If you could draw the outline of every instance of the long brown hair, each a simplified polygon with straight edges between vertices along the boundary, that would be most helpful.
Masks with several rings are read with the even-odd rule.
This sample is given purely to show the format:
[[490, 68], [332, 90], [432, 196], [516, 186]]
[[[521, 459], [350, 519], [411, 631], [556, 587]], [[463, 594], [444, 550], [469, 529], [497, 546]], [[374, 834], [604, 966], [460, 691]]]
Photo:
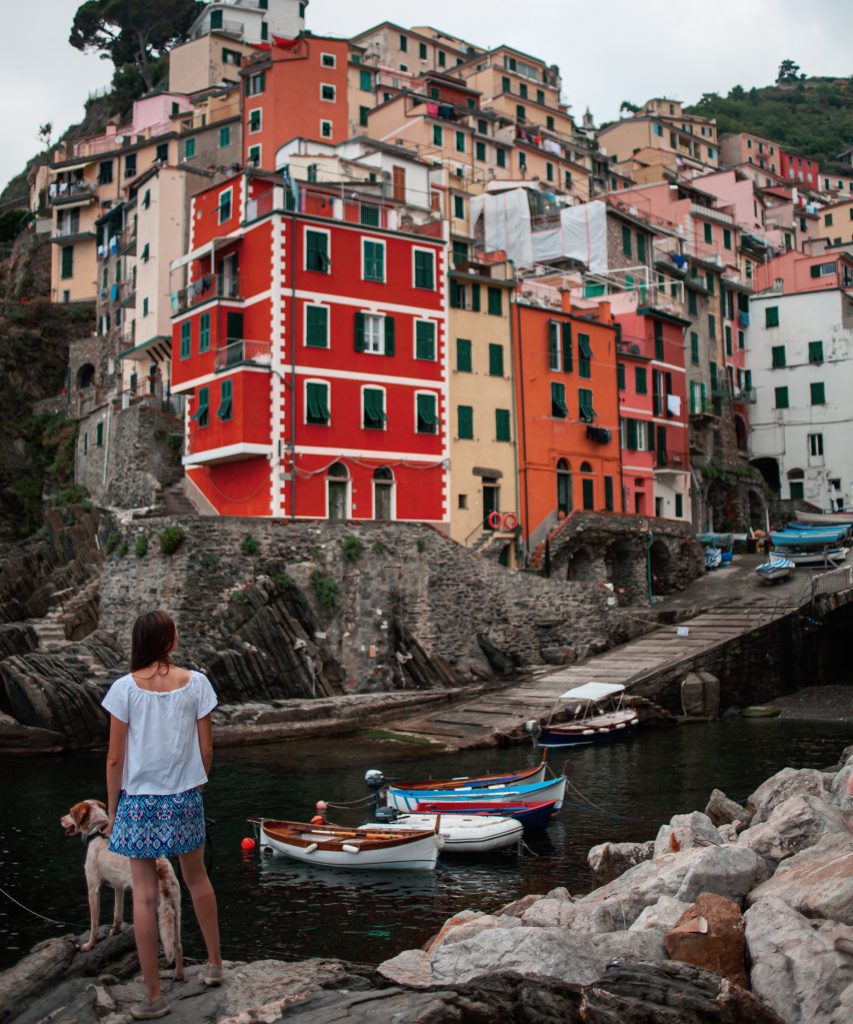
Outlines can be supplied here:
[[140, 614], [134, 624], [132, 634], [131, 672], [156, 663], [166, 666], [170, 665], [170, 651], [176, 635], [176, 628], [173, 618], [166, 612], [158, 609]]

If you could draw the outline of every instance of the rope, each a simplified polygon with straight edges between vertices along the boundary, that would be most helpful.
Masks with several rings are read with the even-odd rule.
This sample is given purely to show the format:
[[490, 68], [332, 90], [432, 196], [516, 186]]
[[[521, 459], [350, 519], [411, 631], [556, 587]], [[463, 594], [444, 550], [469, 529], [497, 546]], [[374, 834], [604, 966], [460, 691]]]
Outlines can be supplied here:
[[349, 802], [337, 802], [327, 801], [327, 806], [340, 809], [351, 807], [364, 806], [374, 801], [374, 797], [372, 794], [365, 797]]
[[569, 801], [564, 801], [564, 805], [571, 806], [583, 810], [588, 810], [591, 808], [608, 817], [620, 820], [629, 821], [646, 821], [646, 819], [638, 816], [629, 816], [621, 815], [603, 808], [593, 802], [586, 797], [566, 777], [566, 786], [572, 790], [583, 803], [581, 804], [574, 804]]
[[36, 917], [46, 922], [62, 926], [70, 927], [76, 929], [82, 927], [82, 925], [72, 923], [49, 918], [37, 912], [26, 906], [12, 896], [5, 890], [0, 887], [0, 894], [4, 895], [12, 902], [22, 909]]

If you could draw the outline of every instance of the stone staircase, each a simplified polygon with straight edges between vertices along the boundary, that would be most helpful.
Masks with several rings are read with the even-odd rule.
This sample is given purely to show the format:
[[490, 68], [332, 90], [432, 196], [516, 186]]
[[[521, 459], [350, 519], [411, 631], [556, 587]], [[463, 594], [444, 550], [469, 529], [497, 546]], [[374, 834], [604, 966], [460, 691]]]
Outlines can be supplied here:
[[90, 682], [105, 687], [117, 677], [118, 673], [104, 664], [96, 655], [86, 641], [70, 641], [66, 639], [62, 604], [51, 606], [45, 617], [27, 620], [38, 638], [40, 653], [51, 655], [61, 655], [63, 662], [82, 666]]
[[40, 649], [47, 653], [52, 653], [63, 649], [68, 645], [62, 615], [62, 605], [54, 605], [43, 618], [28, 620], [38, 638]]
[[198, 514], [196, 510], [185, 494], [183, 477], [179, 481], [164, 488], [160, 495], [163, 513], [170, 516], [193, 516]]

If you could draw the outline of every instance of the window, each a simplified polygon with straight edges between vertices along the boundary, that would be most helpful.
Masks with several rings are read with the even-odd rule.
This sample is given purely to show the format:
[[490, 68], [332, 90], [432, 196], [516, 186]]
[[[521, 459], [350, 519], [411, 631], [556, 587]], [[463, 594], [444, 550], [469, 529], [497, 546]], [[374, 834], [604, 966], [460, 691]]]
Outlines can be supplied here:
[[683, 495], [679, 493], [675, 493], [675, 518], [683, 518]]
[[191, 354], [191, 320], [186, 320], [181, 323], [180, 338], [180, 358], [185, 359], [189, 358]]
[[465, 215], [464, 197], [459, 195], [453, 196], [454, 206], [454, 217], [458, 219], [464, 219]]
[[426, 60], [428, 57], [428, 51], [426, 43], [419, 43], [419, 60]]
[[436, 324], [432, 321], [416, 321], [415, 326], [415, 358], [424, 360], [435, 361], [436, 357]]
[[723, 243], [725, 249], [732, 249], [732, 234], [730, 229], [724, 228], [723, 231]]
[[61, 250], [61, 279], [68, 279], [73, 277], [74, 255], [74, 250], [73, 246], [63, 246]]
[[775, 409], [789, 409], [788, 387], [777, 387], [775, 390]]
[[485, 162], [487, 158], [486, 149], [486, 144], [478, 140], [475, 145], [475, 156], [477, 161]]
[[824, 452], [823, 439], [822, 433], [821, 433], [807, 435], [808, 449], [809, 455], [814, 457], [819, 456], [823, 456]]
[[519, 96], [524, 99], [528, 99], [528, 86], [524, 83], [520, 83], [519, 88]]
[[587, 379], [591, 377], [591, 360], [593, 355], [588, 335], [578, 333], [578, 339], [579, 361], [579, 377]]
[[437, 124], [433, 124], [433, 144], [436, 146], [443, 147], [443, 127]]
[[362, 279], [366, 281], [385, 282], [385, 242], [362, 239]]
[[88, 441], [89, 437], [88, 432], [83, 434], [83, 454], [86, 455], [88, 454], [88, 449], [89, 445]]
[[526, 108], [522, 105], [516, 105], [516, 116], [519, 121], [526, 121]]
[[473, 422], [473, 407], [459, 405], [457, 412], [457, 434], [459, 439], [474, 439]]
[[791, 499], [803, 499], [804, 495], [804, 485], [802, 481], [790, 481], [790, 495]]
[[504, 350], [502, 345], [498, 344], [489, 344], [489, 375], [496, 377], [504, 377]]
[[249, 166], [260, 167], [262, 147], [259, 145], [254, 145], [248, 148], [248, 158], [247, 162]]
[[608, 511], [614, 511], [614, 497], [613, 478], [610, 476], [604, 476], [605, 509]]
[[501, 83], [502, 92], [507, 93], [511, 93], [511, 79], [507, 76], [502, 76]]
[[219, 195], [218, 216], [219, 223], [221, 224], [230, 219], [232, 215], [232, 188], [224, 189]]
[[359, 75], [360, 91], [372, 92], [374, 88], [374, 79], [371, 71], [367, 70], [360, 70]]
[[462, 131], [456, 131], [455, 136], [455, 148], [457, 152], [465, 153], [465, 133]]
[[219, 133], [219, 140], [218, 144], [219, 148], [226, 148], [230, 146], [231, 142], [231, 126], [225, 126], [220, 128]]
[[305, 305], [305, 345], [309, 347], [329, 348], [329, 310], [327, 306]]
[[206, 428], [209, 423], [209, 387], [201, 387], [198, 393], [198, 407], [196, 412], [191, 418], [196, 424], [198, 428]]
[[210, 348], [211, 324], [211, 318], [209, 312], [201, 315], [199, 322], [199, 353], [208, 352]]
[[[836, 265], [834, 261], [829, 263], [819, 264], [812, 265], [810, 269], [810, 276], [813, 278], [819, 278], [823, 276], [830, 276], [836, 272]], [[851, 208], [851, 214], [853, 214], [853, 208]], [[802, 230], [806, 230], [804, 226]]]
[[554, 180], [554, 167], [552, 163], [546, 161], [546, 178], [549, 182]]
[[569, 414], [566, 402], [566, 389], [564, 384], [556, 382], [551, 382], [551, 416], [557, 418], [567, 418]]
[[231, 380], [223, 380], [221, 384], [220, 395], [220, 403], [217, 412], [217, 417], [221, 422], [226, 422], [232, 420], [233, 402], [233, 386]]
[[732, 335], [732, 331], [729, 325], [724, 325], [725, 347], [726, 355], [732, 356], [733, 352]]
[[385, 411], [385, 393], [383, 389], [375, 388], [364, 388], [362, 392], [362, 426], [366, 429], [373, 429], [384, 430], [387, 419]]
[[661, 362], [664, 358], [664, 350], [663, 327], [662, 323], [657, 320], [653, 321], [655, 354], [655, 358]]
[[333, 84], [323, 83], [321, 85], [321, 100], [329, 102], [334, 102], [336, 99], [336, 88]]
[[99, 162], [98, 184], [111, 184], [113, 180], [113, 160]]
[[209, 23], [211, 31], [220, 30], [223, 28], [223, 10], [212, 10], [210, 13], [210, 18]]
[[308, 381], [306, 385], [305, 396], [305, 423], [313, 425], [328, 425], [330, 421], [329, 385], [324, 382]]
[[[149, 301], [148, 297], [144, 297], [142, 305], [142, 313], [143, 317], [147, 317], [149, 314]], [[121, 309], [116, 310], [116, 325], [120, 324], [121, 320], [120, 313], [121, 315]]]
[[246, 84], [246, 96], [252, 96], [262, 94], [265, 90], [265, 72], [262, 71], [248, 76]]
[[713, 233], [711, 224], [707, 222], [703, 222], [704, 242], [710, 245], [713, 241]]
[[636, 240], [637, 242], [637, 258], [640, 263], [645, 263], [646, 257], [646, 241], [645, 236], [638, 231]]
[[699, 338], [697, 332], [690, 332], [690, 340], [691, 362], [698, 365], [699, 361]]
[[416, 250], [414, 252], [414, 287], [423, 289], [434, 290], [435, 284], [435, 255], [433, 251], [429, 250]]
[[359, 125], [363, 127], [368, 125], [369, 112], [371, 108], [364, 106], [359, 106]]
[[438, 64], [441, 68], [446, 66], [446, 53], [443, 51], [438, 51]]
[[591, 478], [582, 478], [582, 502], [584, 510], [594, 510], [594, 480]]
[[813, 341], [808, 343], [808, 355], [809, 363], [816, 364], [822, 364], [824, 359], [822, 341]]
[[489, 287], [487, 291], [487, 308], [490, 315], [502, 316], [502, 293], [500, 288], [493, 287]]
[[250, 133], [256, 133], [260, 131], [262, 127], [262, 108], [256, 108], [249, 111], [248, 127]]
[[825, 385], [821, 382], [814, 382], [810, 384], [810, 391], [811, 405], [822, 405], [826, 403], [825, 394]]
[[336, 67], [336, 55], [329, 53], [321, 53], [321, 65], [325, 67], [334, 68]]
[[773, 346], [771, 350], [772, 356], [772, 367], [777, 368], [781, 368], [786, 366], [786, 350], [784, 345], [780, 346]]
[[355, 351], [391, 356], [395, 354], [395, 324], [393, 316], [359, 313], [355, 313]]
[[97, 447], [103, 447], [103, 432], [104, 428], [102, 422], [99, 422], [96, 426], [96, 440], [95, 442]]
[[521, 150], [518, 154], [518, 159], [519, 169], [523, 171], [527, 169], [527, 162], [526, 153]]
[[637, 394], [648, 394], [648, 385], [647, 370], [643, 367], [635, 367], [635, 390]]
[[126, 155], [125, 160], [125, 179], [131, 179], [136, 176], [137, 170], [137, 153]]
[[708, 314], [708, 332], [711, 339], [716, 339], [716, 317], [712, 314]]
[[824, 222], [825, 226], [832, 226], [833, 222], [833, 216], [830, 212], [829, 214], [825, 214], [824, 218]]
[[580, 421], [588, 423], [593, 422], [596, 414], [592, 404], [593, 398], [591, 390], [581, 388], [578, 392], [579, 411]]
[[692, 291], [688, 291], [688, 311], [690, 315], [697, 316], [697, 298], [696, 293]]
[[653, 123], [652, 128], [653, 134], [657, 136], [662, 137], [664, 133], [662, 125], [658, 123]]
[[433, 393], [416, 393], [416, 429], [417, 433], [434, 434], [438, 433], [437, 398]]
[[164, 163], [168, 162], [169, 148], [167, 141], [158, 145], [156, 149], [156, 161], [159, 162]]
[[401, 52], [408, 52], [408, 40], [407, 36], [401, 34], [399, 37], [399, 48]]
[[324, 231], [305, 229], [305, 269], [309, 271], [328, 273], [331, 267], [328, 249], [329, 243], [329, 234]]
[[196, 138], [187, 138], [184, 143], [184, 158], [185, 160], [193, 158], [196, 153]]
[[765, 327], [775, 327], [779, 326], [779, 307], [765, 307]]
[[506, 150], [500, 147], [496, 147], [496, 160], [498, 168], [506, 168]]
[[501, 409], [495, 409], [496, 435], [496, 441], [501, 442], [511, 442], [510, 419], [510, 414], [509, 410]]
[[222, 60], [224, 64], [239, 67], [241, 63], [241, 55], [240, 51], [236, 51], [223, 47], [222, 52]]
[[632, 258], [632, 236], [630, 228], [626, 226], [622, 226], [622, 244], [623, 252], [626, 258]]
[[456, 340], [456, 368], [458, 372], [472, 372], [472, 344], [470, 340], [461, 338]]
[[331, 121], [325, 120], [320, 120], [320, 133], [322, 138], [331, 138], [333, 134], [333, 126]]

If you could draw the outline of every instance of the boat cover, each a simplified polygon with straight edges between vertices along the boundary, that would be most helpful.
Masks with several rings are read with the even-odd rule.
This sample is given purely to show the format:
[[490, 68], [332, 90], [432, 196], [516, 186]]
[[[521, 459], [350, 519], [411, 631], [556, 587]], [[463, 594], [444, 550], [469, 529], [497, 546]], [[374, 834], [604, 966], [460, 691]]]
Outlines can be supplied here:
[[560, 700], [581, 700], [598, 701], [610, 696], [623, 692], [625, 688], [622, 684], [591, 682], [560, 694]]

